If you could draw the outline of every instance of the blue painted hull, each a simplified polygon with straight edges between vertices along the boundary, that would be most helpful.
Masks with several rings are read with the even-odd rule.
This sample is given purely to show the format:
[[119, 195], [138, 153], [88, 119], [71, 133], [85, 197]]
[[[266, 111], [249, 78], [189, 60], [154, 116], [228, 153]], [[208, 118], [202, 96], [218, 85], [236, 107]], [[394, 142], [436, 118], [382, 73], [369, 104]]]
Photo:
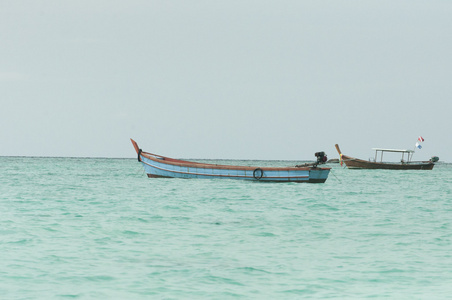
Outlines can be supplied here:
[[173, 178], [221, 179], [230, 179], [269, 182], [298, 182], [321, 183], [325, 182], [329, 174], [330, 168], [309, 167], [284, 167], [280, 168], [272, 167], [265, 167], [235, 166], [209, 164], [179, 160], [166, 157], [142, 151], [134, 141], [132, 140], [138, 155], [138, 159], [143, 165], [148, 177]]

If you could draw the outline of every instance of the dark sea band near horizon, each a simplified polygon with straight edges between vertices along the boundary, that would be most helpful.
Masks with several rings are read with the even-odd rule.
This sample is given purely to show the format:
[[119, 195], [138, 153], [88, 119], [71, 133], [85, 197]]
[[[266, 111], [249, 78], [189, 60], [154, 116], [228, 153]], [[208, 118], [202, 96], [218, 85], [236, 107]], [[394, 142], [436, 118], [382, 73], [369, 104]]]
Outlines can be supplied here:
[[[449, 299], [452, 291], [452, 164], [440, 163], [431, 171], [350, 170], [335, 163], [325, 184], [289, 183], [266, 183], [229, 180], [171, 179], [149, 179], [136, 159], [0, 157], [0, 238], [0, 299], [230, 299], [241, 298], [264, 299], [382, 299]], [[245, 164], [263, 166], [291, 166], [301, 162], [273, 161], [218, 161], [218, 163]]]

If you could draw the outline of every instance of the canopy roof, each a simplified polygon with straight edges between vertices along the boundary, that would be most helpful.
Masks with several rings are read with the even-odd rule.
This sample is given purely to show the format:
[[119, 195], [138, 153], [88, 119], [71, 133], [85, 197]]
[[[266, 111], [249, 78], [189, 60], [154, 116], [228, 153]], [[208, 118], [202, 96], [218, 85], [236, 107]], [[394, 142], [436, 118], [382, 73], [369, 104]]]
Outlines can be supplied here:
[[373, 150], [387, 152], [397, 152], [408, 153], [412, 153], [416, 152], [414, 150], [410, 150], [406, 149], [407, 150], [398, 149], [394, 149], [378, 148], [373, 148]]

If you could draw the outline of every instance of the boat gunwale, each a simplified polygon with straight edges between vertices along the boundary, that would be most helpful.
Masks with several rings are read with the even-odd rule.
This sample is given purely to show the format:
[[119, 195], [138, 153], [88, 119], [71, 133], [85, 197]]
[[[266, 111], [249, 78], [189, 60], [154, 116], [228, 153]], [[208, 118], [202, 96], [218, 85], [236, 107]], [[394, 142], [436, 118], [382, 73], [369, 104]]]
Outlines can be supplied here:
[[267, 167], [245, 166], [227, 165], [215, 164], [211, 164], [198, 162], [194, 162], [177, 159], [167, 157], [147, 152], [142, 151], [141, 155], [155, 162], [160, 163], [179, 166], [184, 167], [192, 168], [215, 169], [238, 170], [242, 170], [251, 171], [257, 168], [263, 169], [269, 171], [298, 171], [321, 170], [329, 170], [332, 168], [316, 167]]

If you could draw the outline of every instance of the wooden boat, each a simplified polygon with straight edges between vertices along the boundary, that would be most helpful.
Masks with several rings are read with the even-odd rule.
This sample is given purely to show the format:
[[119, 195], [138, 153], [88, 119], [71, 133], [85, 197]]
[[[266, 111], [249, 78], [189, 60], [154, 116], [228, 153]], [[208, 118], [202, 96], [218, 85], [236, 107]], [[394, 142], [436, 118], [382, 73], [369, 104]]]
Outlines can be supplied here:
[[[403, 170], [432, 170], [434, 166], [434, 162], [437, 157], [433, 157], [430, 161], [410, 161], [414, 153], [414, 150], [384, 149], [382, 148], [373, 148], [376, 152], [374, 161], [368, 161], [352, 157], [342, 154], [338, 144], [335, 145], [335, 146], [340, 156], [341, 166], [343, 162], [349, 169], [380, 169]], [[401, 162], [397, 163], [393, 162], [383, 162], [383, 154], [387, 152], [394, 152], [402, 154], [402, 158]], [[380, 161], [377, 161], [377, 158], [380, 153]], [[407, 156], [406, 160], [404, 159], [406, 154]]]
[[148, 177], [153, 178], [205, 178], [210, 179], [214, 178], [243, 180], [267, 182], [296, 182], [319, 183], [325, 183], [331, 168], [321, 168], [316, 165], [308, 167], [262, 167], [240, 166], [222, 165], [188, 161], [171, 158], [142, 151], [134, 140], [130, 139], [138, 155], [138, 161], [142, 163], [146, 172]]

